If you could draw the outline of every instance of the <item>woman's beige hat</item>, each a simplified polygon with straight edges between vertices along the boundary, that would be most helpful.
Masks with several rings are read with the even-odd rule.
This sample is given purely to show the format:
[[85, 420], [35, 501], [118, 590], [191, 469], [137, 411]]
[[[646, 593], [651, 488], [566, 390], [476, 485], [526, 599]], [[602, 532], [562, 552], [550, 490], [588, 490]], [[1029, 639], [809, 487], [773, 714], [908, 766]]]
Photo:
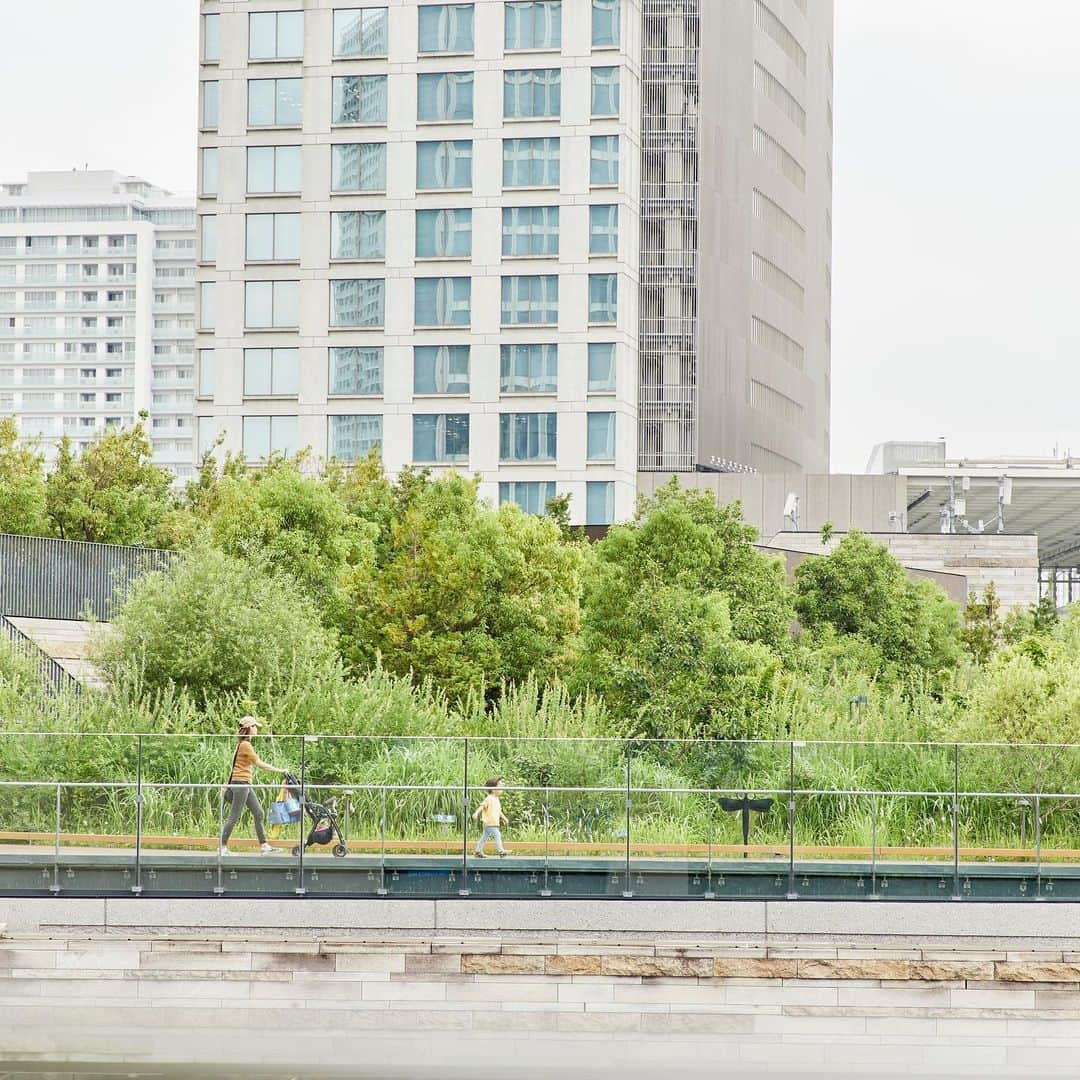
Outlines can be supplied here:
[[253, 716], [244, 716], [239, 722], [239, 730], [242, 731], [249, 730], [253, 728], [258, 729], [260, 724], [257, 718]]

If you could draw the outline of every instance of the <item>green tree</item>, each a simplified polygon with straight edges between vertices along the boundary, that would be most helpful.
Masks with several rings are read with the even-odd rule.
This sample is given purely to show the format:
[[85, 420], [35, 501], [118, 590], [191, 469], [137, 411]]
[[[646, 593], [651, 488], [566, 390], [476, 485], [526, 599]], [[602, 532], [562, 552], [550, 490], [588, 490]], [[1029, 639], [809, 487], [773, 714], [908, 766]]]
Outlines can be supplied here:
[[612, 527], [607, 536], [596, 545], [597, 572], [587, 592], [587, 623], [597, 634], [632, 635], [633, 627], [623, 622], [620, 614], [636, 592], [663, 584], [684, 587], [694, 593], [722, 593], [727, 599], [733, 635], [740, 640], [761, 642], [777, 648], [788, 641], [793, 610], [782, 561], [756, 550], [757, 532], [742, 520], [739, 503], [719, 506], [711, 492], [681, 489], [675, 477], [648, 499], [640, 500], [634, 523]]
[[544, 683], [565, 669], [578, 627], [583, 555], [578, 545], [565, 543], [556, 524], [506, 505], [495, 512], [477, 501], [477, 482], [454, 474], [436, 480], [407, 471], [386, 494], [393, 511], [383, 518], [384, 502], [377, 502], [381, 527], [372, 569], [357, 569], [343, 633], [345, 656], [359, 669], [371, 668], [379, 658], [388, 671], [429, 680], [459, 700], [475, 690], [491, 696], [501, 683], [521, 681], [532, 675]]
[[216, 547], [266, 568], [269, 572], [287, 574], [327, 611], [337, 606], [349, 567], [370, 562], [375, 528], [350, 515], [334, 487], [319, 478], [304, 474], [306, 458], [294, 459], [273, 459], [261, 470], [228, 473], [219, 477], [203, 501], [211, 540]]
[[974, 591], [970, 592], [963, 614], [963, 625], [961, 631], [961, 638], [967, 650], [978, 664], [985, 664], [1003, 639], [1003, 624], [1000, 614], [1000, 601], [997, 595], [994, 582], [990, 581], [985, 587], [981, 599]]
[[200, 544], [179, 558], [167, 572], [153, 573], [138, 579], [96, 647], [96, 660], [117, 682], [132, 677], [143, 691], [158, 692], [174, 687], [187, 690], [203, 703], [227, 693], [243, 693], [262, 703], [273, 693], [306, 686], [330, 665], [334, 654], [332, 636], [321, 626], [316, 608], [290, 578], [271, 576], [249, 563]]
[[172, 476], [168, 471], [153, 464], [150, 443], [141, 420], [133, 428], [107, 431], [94, 439], [80, 455], [76, 456], [67, 437], [60, 441], [55, 467], [46, 480], [46, 504], [48, 516], [60, 537], [67, 539], [131, 545], [155, 545], [158, 541], [158, 528], [175, 503], [172, 491]]
[[19, 444], [17, 428], [13, 417], [0, 418], [0, 532], [45, 536], [52, 532], [46, 510], [45, 485], [43, 470], [43, 458], [31, 448]]
[[589, 688], [600, 695], [623, 734], [632, 737], [663, 738], [733, 738], [759, 736], [757, 709], [780, 662], [768, 647], [735, 639], [725, 596], [720, 592], [697, 593], [685, 587], [657, 582], [632, 594], [622, 614], [625, 627], [633, 630], [607, 638], [587, 616], [583, 654], [574, 678], [579, 689]]
[[796, 568], [795, 608], [802, 627], [811, 631], [830, 626], [839, 633], [863, 637], [879, 649], [884, 662], [900, 668], [917, 668], [934, 673], [954, 668], [959, 657], [959, 616], [956, 606], [930, 581], [911, 582], [899, 562], [883, 546], [856, 531], [847, 534], [831, 553], [806, 560]]
[[613, 527], [595, 549], [595, 565], [586, 591], [580, 659], [572, 683], [579, 692], [591, 688], [602, 694], [624, 730], [657, 736], [700, 734], [731, 736], [755, 731], [752, 710], [757, 687], [778, 663], [770, 648], [787, 647], [792, 608], [782, 565], [753, 548], [754, 531], [742, 522], [738, 505], [718, 507], [711, 493], [680, 489], [675, 480], [641, 503], [634, 523]]

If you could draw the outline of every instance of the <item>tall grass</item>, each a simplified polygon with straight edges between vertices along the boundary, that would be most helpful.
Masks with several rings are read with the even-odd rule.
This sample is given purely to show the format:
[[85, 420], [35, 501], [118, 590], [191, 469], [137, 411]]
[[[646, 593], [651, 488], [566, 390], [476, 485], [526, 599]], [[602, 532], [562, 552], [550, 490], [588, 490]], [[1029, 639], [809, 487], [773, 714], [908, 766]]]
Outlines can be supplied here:
[[[791, 785], [802, 792], [795, 805], [798, 844], [878, 845], [946, 845], [951, 836], [951, 793], [958, 772], [961, 791], [1072, 791], [1080, 774], [1080, 750], [984, 747], [930, 745], [955, 729], [962, 706], [915, 682], [882, 684], [824, 669], [776, 677], [763, 706], [763, 729], [781, 742], [624, 742], [616, 739], [602, 702], [531, 681], [504, 688], [493, 704], [474, 698], [454, 707], [437, 691], [377, 669], [355, 680], [332, 668], [319, 678], [272, 696], [263, 709], [268, 725], [257, 746], [264, 759], [298, 773], [302, 762], [314, 798], [340, 795], [355, 836], [407, 839], [457, 837], [488, 776], [504, 776], [512, 834], [523, 839], [607, 843], [626, 841], [626, 780], [632, 789], [631, 836], [635, 841], [736, 843], [740, 838], [740, 815], [723, 811], [710, 791], [778, 795], [774, 810], [754, 820], [752, 839], [780, 843], [787, 837], [786, 793]], [[126, 835], [135, 829], [134, 787], [104, 787], [143, 779], [145, 832], [168, 835], [212, 835], [221, 815], [220, 790], [232, 758], [236, 718], [252, 707], [237, 694], [202, 706], [175, 689], [146, 697], [133, 670], [108, 691], [46, 697], [30, 664], [0, 642], [0, 757], [3, 781], [46, 782], [41, 788], [0, 787], [0, 818], [5, 828], [48, 831], [56, 827], [56, 783], [83, 785], [61, 788], [62, 830]], [[961, 843], [1013, 847], [1034, 842], [1034, 810], [1016, 800], [969, 797], [961, 799]], [[1040, 821], [1044, 846], [1080, 847], [1075, 802], [1042, 799]], [[264, 801], [273, 797], [277, 780], [269, 778]], [[864, 790], [914, 794], [869, 797]], [[849, 705], [855, 695], [866, 696], [866, 705]]]

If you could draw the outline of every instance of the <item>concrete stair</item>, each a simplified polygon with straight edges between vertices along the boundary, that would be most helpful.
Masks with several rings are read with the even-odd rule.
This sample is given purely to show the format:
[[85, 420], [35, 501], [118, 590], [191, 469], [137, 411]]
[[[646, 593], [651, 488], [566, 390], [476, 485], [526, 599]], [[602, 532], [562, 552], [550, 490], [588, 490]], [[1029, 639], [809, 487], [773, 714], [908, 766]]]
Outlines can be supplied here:
[[70, 675], [85, 687], [99, 689], [105, 686], [104, 676], [88, 659], [93, 635], [107, 633], [109, 624], [70, 620], [38, 619], [9, 616], [9, 621], [63, 668]]

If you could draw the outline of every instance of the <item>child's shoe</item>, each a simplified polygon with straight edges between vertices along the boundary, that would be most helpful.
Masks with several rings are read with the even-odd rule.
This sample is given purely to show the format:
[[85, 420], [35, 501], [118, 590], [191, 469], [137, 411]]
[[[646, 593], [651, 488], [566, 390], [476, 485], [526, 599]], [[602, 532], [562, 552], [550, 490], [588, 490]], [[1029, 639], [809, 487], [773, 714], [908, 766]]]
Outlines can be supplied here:
[[505, 849], [498, 853], [499, 857], [505, 857], [514, 853], [511, 850]]

